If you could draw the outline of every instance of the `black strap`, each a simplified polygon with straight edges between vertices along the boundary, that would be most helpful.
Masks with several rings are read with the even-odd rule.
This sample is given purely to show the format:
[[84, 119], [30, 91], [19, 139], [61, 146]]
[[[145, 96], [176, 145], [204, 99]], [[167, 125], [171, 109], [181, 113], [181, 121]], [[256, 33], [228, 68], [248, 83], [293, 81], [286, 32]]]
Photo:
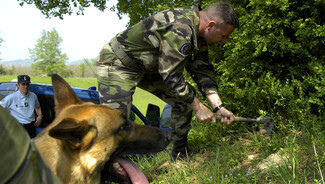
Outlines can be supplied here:
[[213, 109], [213, 113], [215, 113], [221, 109], [223, 106], [224, 108], [224, 104], [220, 104], [220, 105]]

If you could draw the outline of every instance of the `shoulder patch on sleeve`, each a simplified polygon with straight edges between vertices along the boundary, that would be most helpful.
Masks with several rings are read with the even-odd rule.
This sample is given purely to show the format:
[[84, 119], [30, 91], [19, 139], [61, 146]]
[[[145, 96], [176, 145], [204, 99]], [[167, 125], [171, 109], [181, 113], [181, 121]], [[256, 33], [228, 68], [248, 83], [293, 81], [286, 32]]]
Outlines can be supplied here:
[[188, 55], [190, 51], [191, 45], [190, 43], [186, 43], [181, 47], [180, 52], [183, 53], [184, 55]]

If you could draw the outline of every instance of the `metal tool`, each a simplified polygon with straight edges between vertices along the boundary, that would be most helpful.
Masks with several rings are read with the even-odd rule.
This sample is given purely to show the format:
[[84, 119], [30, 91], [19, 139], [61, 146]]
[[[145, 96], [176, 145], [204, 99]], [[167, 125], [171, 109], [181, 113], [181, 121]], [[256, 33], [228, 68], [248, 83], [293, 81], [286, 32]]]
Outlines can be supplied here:
[[[234, 121], [237, 122], [255, 122], [259, 124], [262, 124], [262, 128], [260, 130], [261, 133], [266, 134], [264, 133], [271, 134], [274, 122], [274, 120], [273, 119], [269, 117], [257, 118], [256, 119], [252, 118], [236, 117], [235, 117]], [[218, 120], [220, 120], [224, 117], [220, 116], [216, 116], [217, 121]]]

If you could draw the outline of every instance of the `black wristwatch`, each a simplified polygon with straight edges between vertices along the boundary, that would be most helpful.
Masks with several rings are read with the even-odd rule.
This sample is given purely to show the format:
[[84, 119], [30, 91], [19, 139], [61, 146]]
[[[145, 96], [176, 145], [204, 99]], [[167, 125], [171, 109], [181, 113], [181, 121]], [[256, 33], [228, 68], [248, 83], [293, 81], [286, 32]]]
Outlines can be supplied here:
[[215, 113], [221, 109], [223, 106], [224, 108], [224, 104], [220, 104], [220, 105], [213, 109], [213, 113]]

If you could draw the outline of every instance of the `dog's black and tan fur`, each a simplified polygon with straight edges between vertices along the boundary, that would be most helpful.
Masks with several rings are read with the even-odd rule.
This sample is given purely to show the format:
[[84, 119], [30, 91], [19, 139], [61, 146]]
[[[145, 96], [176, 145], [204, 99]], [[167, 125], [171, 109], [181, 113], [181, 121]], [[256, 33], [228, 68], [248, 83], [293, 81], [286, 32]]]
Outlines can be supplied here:
[[90, 103], [86, 103], [79, 99], [65, 80], [55, 73], [52, 77], [52, 81], [54, 92], [56, 116], [55, 120], [34, 139], [36, 146], [54, 173], [61, 179], [63, 183], [100, 183], [103, 179], [118, 182], [132, 182], [118, 175], [113, 166], [120, 156], [126, 154], [133, 154], [155, 152], [161, 151], [169, 144], [171, 137], [170, 133], [154, 127], [138, 125], [130, 121], [119, 111], [106, 106]]

